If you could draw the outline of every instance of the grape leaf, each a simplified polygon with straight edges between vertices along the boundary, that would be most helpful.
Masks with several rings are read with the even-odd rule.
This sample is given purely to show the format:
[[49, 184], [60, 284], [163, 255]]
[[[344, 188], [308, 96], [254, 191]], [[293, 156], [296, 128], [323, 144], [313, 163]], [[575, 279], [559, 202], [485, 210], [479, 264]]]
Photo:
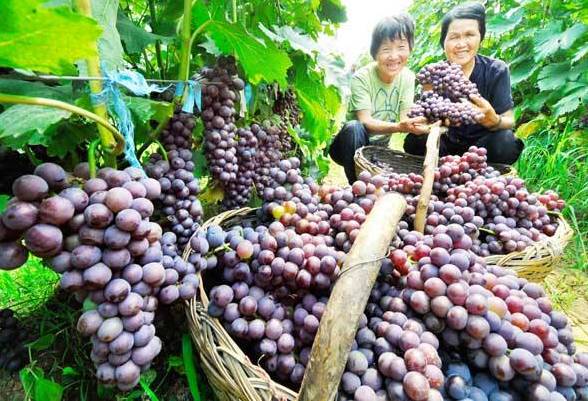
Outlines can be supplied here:
[[310, 56], [313, 56], [315, 52], [319, 52], [320, 48], [318, 44], [310, 37], [288, 26], [281, 26], [273, 25], [271, 30], [267, 28], [260, 23], [259, 28], [263, 33], [275, 42], [282, 42], [287, 41], [293, 50], [298, 50]]
[[60, 384], [48, 379], [40, 377], [35, 382], [35, 395], [34, 399], [37, 401], [61, 401], [63, 394], [63, 388]]
[[549, 64], [543, 67], [538, 76], [538, 86], [541, 91], [552, 90], [557, 88], [561, 86], [565, 83], [568, 78], [570, 67], [569, 62], [564, 62], [560, 63], [554, 64]]
[[[177, 21], [183, 14], [183, 1], [165, 1], [163, 8], [159, 14], [156, 19], [156, 24], [154, 27], [154, 31], [158, 34], [168, 36], [172, 36], [176, 34]], [[202, 3], [202, 1], [198, 1], [197, 3]]]
[[274, 43], [268, 40], [264, 41], [251, 35], [245, 28], [238, 24], [234, 24], [218, 21], [214, 21], [208, 26], [207, 30], [219, 50], [226, 54], [234, 54], [239, 61], [249, 81], [253, 84], [257, 84], [262, 81], [271, 82], [275, 81], [282, 86], [286, 86], [287, 71], [292, 64], [287, 54], [283, 51], [277, 48]]
[[293, 87], [303, 114], [302, 126], [307, 131], [311, 133], [311, 138], [316, 141], [316, 144], [326, 143], [329, 139], [331, 135], [331, 120], [338, 109], [340, 102], [339, 94], [335, 88], [331, 86], [327, 87], [323, 85], [320, 75], [308, 68], [309, 60], [297, 56], [295, 65], [296, 69], [294, 79]]
[[97, 40], [101, 33], [101, 29], [94, 20], [82, 16], [65, 7], [48, 8], [42, 4], [44, 0], [1, 0], [0, 5], [0, 13], [2, 20], [0, 34], [0, 66], [29, 69], [46, 73], [65, 74], [72, 74], [76, 72], [74, 65], [74, 61], [97, 56]]
[[263, 81], [270, 82], [276, 81], [282, 86], [286, 86], [287, 71], [292, 64], [286, 52], [281, 50], [270, 40], [255, 36], [249, 32], [241, 25], [237, 23], [230, 23], [217, 19], [222, 17], [218, 11], [211, 12], [202, 1], [198, 1], [193, 8], [192, 17], [193, 26], [199, 27], [206, 23], [210, 24], [206, 27], [206, 32], [221, 53], [235, 55], [244, 71], [250, 83], [257, 84]]
[[42, 97], [54, 99], [67, 102], [71, 102], [73, 96], [72, 91], [72, 87], [70, 83], [58, 86], [49, 86], [39, 82], [32, 82], [13, 79], [0, 79], [0, 92], [9, 94], [36, 97]]
[[133, 54], [141, 53], [147, 46], [154, 43], [159, 40], [164, 43], [170, 43], [174, 38], [158, 35], [148, 32], [134, 24], [123, 12], [119, 10], [117, 21], [117, 29], [128, 53]]
[[555, 116], [559, 116], [575, 111], [580, 105], [585, 103], [588, 99], [588, 86], [581, 86], [566, 96], [560, 99], [553, 107], [555, 112]]
[[100, 25], [103, 29], [103, 33], [99, 39], [98, 44], [101, 64], [109, 71], [116, 69], [123, 65], [123, 57], [124, 51], [122, 47], [120, 36], [117, 29], [117, 13], [119, 0], [92, 0], [92, 16]]
[[562, 21], [551, 21], [546, 27], [538, 31], [535, 38], [535, 61], [541, 60], [555, 53], [560, 47], [560, 41], [562, 25]]
[[0, 115], [0, 141], [8, 147], [14, 149], [18, 149], [27, 144], [47, 144], [48, 138], [44, 134], [47, 129], [52, 126], [71, 115], [70, 112], [59, 109], [41, 106], [16, 105], [9, 108]]
[[488, 21], [487, 30], [491, 33], [499, 36], [516, 28], [522, 20], [524, 13], [524, 9], [518, 8], [516, 12], [511, 15], [507, 17], [502, 14], [498, 14]]

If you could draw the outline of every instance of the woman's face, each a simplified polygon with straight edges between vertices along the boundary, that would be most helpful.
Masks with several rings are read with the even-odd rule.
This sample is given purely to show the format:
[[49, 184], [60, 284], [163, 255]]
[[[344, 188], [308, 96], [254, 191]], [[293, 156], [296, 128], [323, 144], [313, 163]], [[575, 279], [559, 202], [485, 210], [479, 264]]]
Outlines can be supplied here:
[[407, 63], [408, 57], [410, 53], [410, 47], [408, 41], [404, 39], [394, 39], [396, 40], [385, 39], [381, 44], [376, 55], [376, 61], [378, 70], [383, 78], [390, 80], [394, 78], [402, 69]]
[[451, 62], [458, 64], [462, 66], [467, 65], [472, 62], [480, 47], [481, 37], [479, 29], [478, 21], [471, 19], [457, 19], [449, 24], [447, 35], [444, 42], [444, 49], [447, 59]]

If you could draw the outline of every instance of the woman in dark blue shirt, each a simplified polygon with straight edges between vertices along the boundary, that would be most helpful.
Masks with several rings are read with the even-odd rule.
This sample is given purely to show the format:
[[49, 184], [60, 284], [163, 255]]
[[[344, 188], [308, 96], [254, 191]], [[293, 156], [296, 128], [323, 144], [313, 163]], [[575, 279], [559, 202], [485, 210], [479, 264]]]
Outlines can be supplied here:
[[[443, 47], [447, 60], [460, 65], [465, 76], [472, 82], [476, 84], [480, 95], [471, 95], [470, 100], [482, 113], [482, 117], [478, 120], [478, 124], [458, 127], [450, 127], [448, 134], [441, 137], [440, 155], [455, 154], [462, 154], [472, 145], [484, 147], [488, 150], [488, 161], [497, 163], [512, 164], [517, 160], [524, 147], [522, 141], [514, 137], [512, 129], [514, 125], [513, 103], [508, 66], [502, 61], [478, 54], [481, 42], [484, 38], [486, 29], [485, 22], [485, 10], [483, 5], [476, 3], [456, 6], [443, 17], [440, 42]], [[409, 134], [406, 138], [404, 146], [405, 151], [412, 154], [423, 155], [425, 151], [426, 137]]]

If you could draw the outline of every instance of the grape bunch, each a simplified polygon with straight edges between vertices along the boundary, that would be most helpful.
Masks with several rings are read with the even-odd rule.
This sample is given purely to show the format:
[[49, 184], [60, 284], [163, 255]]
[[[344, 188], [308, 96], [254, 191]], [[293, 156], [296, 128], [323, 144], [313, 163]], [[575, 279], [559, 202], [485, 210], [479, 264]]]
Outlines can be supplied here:
[[[159, 198], [161, 190], [158, 180], [144, 177], [142, 170], [130, 167], [123, 171], [107, 168], [99, 170], [96, 178], [89, 178], [87, 165], [77, 166], [74, 172], [78, 177], [69, 181], [69, 176], [58, 164], [46, 163], [37, 167], [34, 175], [24, 175], [13, 183], [14, 197], [2, 216], [3, 236], [12, 239], [8, 246], [21, 252], [2, 253], [3, 266], [15, 267], [25, 262], [28, 252], [44, 259], [51, 268], [61, 275], [60, 286], [67, 291], [75, 293], [79, 301], [89, 299], [96, 307], [83, 313], [76, 326], [82, 334], [93, 337], [91, 359], [95, 363], [97, 379], [106, 384], [117, 385], [120, 390], [129, 390], [138, 384], [140, 374], [161, 351], [161, 342], [157, 336], [152, 323], [159, 299], [164, 299], [166, 287], [178, 285], [177, 276], [168, 276], [162, 264], [161, 227], [150, 221], [154, 208], [152, 201]], [[83, 181], [82, 187], [69, 184]]]
[[410, 118], [422, 116], [426, 117], [430, 123], [441, 120], [444, 125], [450, 126], [471, 125], [477, 123], [477, 119], [482, 117], [481, 113], [469, 103], [465, 102], [454, 102], [433, 91], [424, 91], [409, 111], [408, 116]]
[[203, 69], [202, 74], [205, 78], [202, 91], [202, 96], [203, 109], [201, 114], [205, 127], [205, 153], [212, 176], [220, 185], [225, 193], [223, 204], [225, 208], [232, 208], [244, 206], [250, 200], [252, 185], [252, 171], [245, 166], [251, 164], [255, 153], [246, 147], [255, 145], [249, 130], [243, 128], [240, 132], [244, 136], [243, 141], [237, 131], [235, 124], [235, 103], [238, 99], [238, 92], [244, 88], [244, 82], [236, 76], [236, 67], [234, 57], [220, 57], [215, 67]]
[[462, 99], [469, 100], [469, 95], [480, 95], [475, 84], [465, 77], [461, 68], [458, 64], [450, 63], [446, 61], [432, 63], [427, 65], [418, 72], [416, 76], [421, 85], [431, 85], [432, 91], [443, 97], [453, 102], [458, 102]]
[[192, 133], [195, 123], [193, 114], [178, 110], [174, 114], [167, 127], [162, 133], [162, 141], [169, 161], [164, 159], [159, 153], [152, 154], [146, 169], [148, 176], [159, 181], [161, 188], [161, 193], [158, 200], [158, 210], [163, 214], [165, 231], [172, 231], [176, 236], [179, 248], [183, 249], [201, 221], [203, 213], [201, 204], [197, 196], [200, 191], [199, 182], [193, 173], [194, 169], [194, 163], [192, 159]]
[[277, 165], [283, 157], [282, 146], [281, 131], [279, 127], [272, 125], [268, 120], [261, 124], [252, 124], [251, 129], [258, 139], [258, 147], [256, 152], [254, 178], [253, 178], [256, 189], [259, 194], [263, 193], [264, 189], [273, 185], [271, 174], [271, 169]]
[[7, 308], [0, 310], [0, 369], [4, 369], [9, 372], [17, 372], [28, 363], [29, 359], [28, 351], [25, 345], [28, 335], [26, 330], [21, 327], [12, 310]]
[[276, 99], [273, 106], [273, 112], [281, 118], [282, 122], [278, 127], [280, 140], [280, 149], [284, 152], [290, 152], [293, 148], [292, 139], [288, 131], [288, 127], [297, 127], [300, 123], [301, 116], [300, 113], [300, 109], [297, 103], [295, 93], [290, 89], [283, 92], [278, 91]]

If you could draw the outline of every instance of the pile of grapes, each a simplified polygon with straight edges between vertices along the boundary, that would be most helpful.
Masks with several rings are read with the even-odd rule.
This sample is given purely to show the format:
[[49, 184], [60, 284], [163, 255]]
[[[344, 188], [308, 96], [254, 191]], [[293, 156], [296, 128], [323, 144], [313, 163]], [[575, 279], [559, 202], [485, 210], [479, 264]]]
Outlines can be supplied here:
[[[227, 227], [212, 226], [197, 232], [190, 242], [189, 262], [202, 267], [211, 301], [207, 313], [218, 318], [245, 351], [278, 381], [295, 389], [301, 383], [308, 361], [310, 350], [333, 285], [360, 228], [379, 196], [392, 189], [404, 194], [410, 204], [397, 232], [359, 325], [339, 391], [340, 400], [495, 400], [583, 400], [588, 394], [588, 354], [576, 354], [569, 322], [563, 314], [554, 310], [542, 287], [516, 276], [514, 272], [498, 266], [488, 266], [479, 255], [492, 241], [482, 238], [480, 229], [499, 216], [508, 219], [509, 240], [500, 233], [493, 239], [506, 248], [515, 232], [525, 237], [522, 225], [529, 223], [530, 242], [552, 234], [553, 221], [541, 222], [547, 210], [561, 210], [563, 203], [555, 194], [531, 195], [519, 178], [505, 178], [486, 164], [484, 149], [473, 148], [461, 157], [446, 157], [437, 171], [435, 196], [429, 210], [438, 220], [429, 219], [425, 235], [410, 230], [422, 176], [399, 174], [372, 177], [364, 172], [352, 186], [344, 189], [319, 184], [301, 176], [297, 158], [283, 160], [270, 170], [271, 184], [263, 190], [263, 205], [258, 211], [254, 225], [249, 218]], [[518, 205], [507, 202], [520, 198]], [[476, 192], [466, 192], [474, 184]]]
[[28, 351], [25, 345], [28, 335], [26, 330], [21, 327], [12, 310], [7, 308], [0, 310], [0, 369], [4, 369], [9, 372], [17, 372], [28, 363], [29, 358]]
[[54, 163], [45, 163], [38, 166], [32, 175], [21, 176], [13, 184], [14, 195], [0, 219], [0, 267], [7, 269], [17, 268], [26, 262], [29, 252], [41, 258], [61, 276], [60, 284], [63, 289], [75, 293], [78, 301], [90, 300], [96, 307], [83, 313], [76, 328], [84, 335], [91, 336], [92, 345], [91, 360], [95, 363], [97, 379], [106, 384], [117, 385], [120, 390], [129, 390], [137, 385], [141, 372], [149, 368], [151, 362], [160, 352], [162, 345], [155, 333], [153, 318], [159, 302], [170, 303], [181, 297], [193, 298], [199, 283], [195, 267], [178, 257], [174, 233], [167, 233], [163, 237], [161, 226], [149, 220], [154, 211], [153, 200], [160, 199], [161, 187], [157, 180], [145, 177], [140, 169], [128, 168], [123, 171], [107, 168], [99, 170], [96, 178], [90, 178], [87, 164], [76, 166], [73, 176]]
[[476, 124], [477, 120], [482, 117], [481, 113], [468, 102], [470, 95], [479, 93], [475, 84], [468, 80], [464, 75], [459, 65], [443, 61], [426, 65], [417, 75], [418, 82], [429, 90], [423, 91], [409, 112], [408, 117], [424, 116], [431, 122], [441, 121], [443, 125], [449, 126], [470, 125]]

